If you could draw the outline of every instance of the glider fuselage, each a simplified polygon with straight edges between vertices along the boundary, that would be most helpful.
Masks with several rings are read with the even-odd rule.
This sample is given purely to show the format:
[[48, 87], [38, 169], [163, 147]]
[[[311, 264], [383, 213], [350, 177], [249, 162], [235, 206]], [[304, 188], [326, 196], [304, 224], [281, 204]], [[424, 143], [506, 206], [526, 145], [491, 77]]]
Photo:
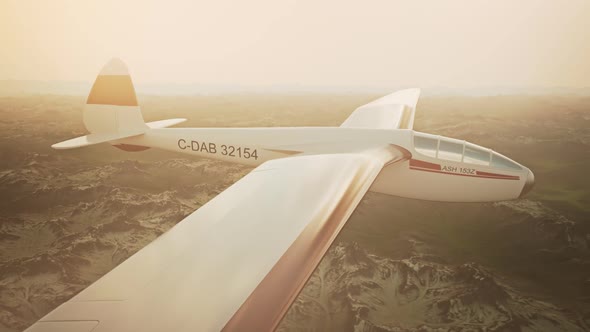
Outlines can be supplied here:
[[172, 128], [152, 129], [141, 135], [114, 141], [110, 144], [125, 150], [137, 151], [149, 148], [156, 148], [252, 166], [257, 166], [269, 160], [307, 154], [352, 153], [373, 148], [394, 145], [407, 151], [406, 161], [384, 167], [370, 191], [403, 197], [427, 200], [465, 202], [508, 200], [517, 198], [527, 191], [534, 180], [530, 171], [525, 167], [491, 150], [463, 141], [421, 133], [407, 129], [373, 129], [330, 127], [270, 127], [266, 128]]

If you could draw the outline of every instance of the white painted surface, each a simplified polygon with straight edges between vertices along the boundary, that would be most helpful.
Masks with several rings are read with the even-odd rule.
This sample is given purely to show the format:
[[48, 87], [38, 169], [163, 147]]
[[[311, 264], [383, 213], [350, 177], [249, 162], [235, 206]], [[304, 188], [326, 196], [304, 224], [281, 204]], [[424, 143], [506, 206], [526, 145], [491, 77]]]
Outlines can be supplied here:
[[175, 119], [160, 120], [146, 123], [146, 124], [150, 129], [154, 129], [170, 127], [184, 122], [188, 120], [184, 118], [173, 118]]
[[113, 58], [103, 67], [99, 74], [100, 75], [104, 76], [109, 75], [114, 75], [118, 76], [123, 75], [129, 75], [129, 73], [128, 69], [126, 65], [121, 59], [117, 58]]
[[406, 89], [388, 95], [371, 102], [358, 108], [342, 123], [341, 127], [350, 128], [392, 129], [412, 129], [414, 120], [416, 106], [420, 93], [420, 89]]
[[139, 106], [99, 105], [101, 104], [88, 104], [84, 106], [83, 115], [83, 122], [88, 131], [92, 133], [122, 133], [142, 131], [145, 132], [148, 128], [144, 122], [142, 114]]
[[131, 133], [121, 134], [117, 133], [97, 134], [92, 134], [86, 135], [68, 140], [54, 144], [52, 148], [60, 150], [65, 149], [69, 149], [78, 148], [101, 143], [109, 142], [120, 139], [128, 137], [130, 135], [141, 135], [142, 131], [137, 133]]
[[[383, 165], [384, 159], [361, 153], [293, 157], [267, 162], [256, 169], [83, 291], [41, 319], [30, 331], [41, 330], [47, 321], [57, 325], [73, 321], [99, 321], [98, 326], [92, 331], [219, 331], [266, 275], [310, 221], [328, 218], [351, 186], [357, 186], [356, 181], [365, 181], [366, 185], [355, 200], [356, 206]], [[359, 177], [359, 173], [366, 168], [372, 170], [367, 177]]]

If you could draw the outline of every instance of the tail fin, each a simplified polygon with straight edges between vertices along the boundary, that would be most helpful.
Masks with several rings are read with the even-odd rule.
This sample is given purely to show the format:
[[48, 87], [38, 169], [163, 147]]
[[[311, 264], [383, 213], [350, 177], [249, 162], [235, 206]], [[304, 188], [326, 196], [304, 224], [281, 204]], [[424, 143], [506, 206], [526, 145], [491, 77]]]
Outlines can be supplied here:
[[138, 134], [145, 132], [147, 128], [142, 116], [137, 100], [134, 87], [126, 65], [120, 59], [114, 58], [107, 63], [103, 68], [96, 79], [88, 97], [84, 110], [84, 123], [87, 129], [91, 133], [105, 133]]
[[83, 123], [91, 134], [51, 145], [56, 149], [68, 149], [86, 146], [144, 134], [148, 129], [167, 127], [185, 121], [185, 119], [174, 119], [145, 123], [137, 99], [134, 87], [126, 65], [120, 59], [114, 58], [107, 63], [102, 69], [94, 82], [83, 111]]

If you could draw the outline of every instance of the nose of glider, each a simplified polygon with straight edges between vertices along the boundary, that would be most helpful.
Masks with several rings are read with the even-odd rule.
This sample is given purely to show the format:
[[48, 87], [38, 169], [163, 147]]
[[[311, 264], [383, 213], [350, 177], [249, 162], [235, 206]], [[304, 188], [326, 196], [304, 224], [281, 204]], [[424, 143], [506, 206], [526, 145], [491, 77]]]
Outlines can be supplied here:
[[526, 180], [520, 195], [519, 198], [521, 198], [525, 196], [533, 187], [535, 182], [534, 175], [530, 169], [527, 169], [528, 173], [527, 172]]

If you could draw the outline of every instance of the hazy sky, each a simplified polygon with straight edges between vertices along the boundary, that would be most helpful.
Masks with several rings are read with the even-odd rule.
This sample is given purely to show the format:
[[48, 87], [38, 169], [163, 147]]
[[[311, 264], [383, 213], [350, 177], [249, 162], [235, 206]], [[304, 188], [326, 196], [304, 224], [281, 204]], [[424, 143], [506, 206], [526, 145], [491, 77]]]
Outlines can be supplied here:
[[0, 79], [55, 80], [92, 81], [104, 63], [112, 57], [120, 57], [127, 63], [136, 83], [185, 83], [241, 85], [358, 86], [362, 87], [415, 86], [477, 87], [486, 86], [553, 87], [557, 86], [590, 87], [590, 0], [477, 1], [473, 0], [449, 1], [343, 1], [254, 1], [167, 1], [0, 0]]

